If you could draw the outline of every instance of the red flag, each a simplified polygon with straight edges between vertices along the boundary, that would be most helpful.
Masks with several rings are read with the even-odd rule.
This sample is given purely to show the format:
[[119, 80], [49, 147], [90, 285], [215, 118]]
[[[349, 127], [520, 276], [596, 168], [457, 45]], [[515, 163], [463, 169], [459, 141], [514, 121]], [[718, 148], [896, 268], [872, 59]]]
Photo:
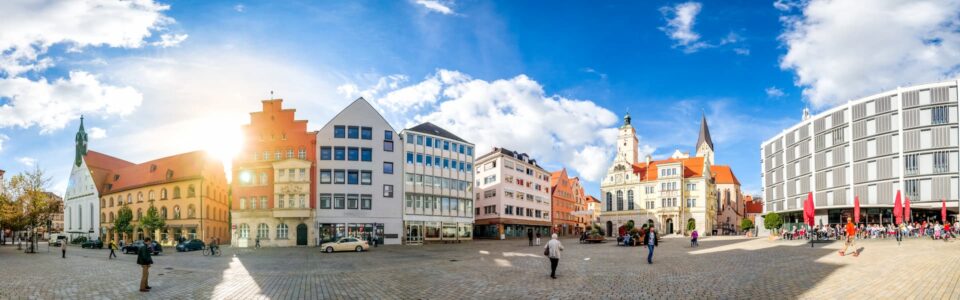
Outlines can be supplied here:
[[947, 221], [947, 211], [946, 209], [945, 200], [942, 199], [942, 205], [941, 214], [942, 220], [945, 224]]
[[911, 217], [910, 205], [910, 201], [908, 196], [905, 196], [904, 216], [906, 222], [910, 222], [912, 218]]
[[814, 226], [815, 209], [812, 192], [808, 192], [808, 197], [804, 204], [804, 214], [806, 223], [810, 226]]
[[903, 215], [901, 197], [900, 191], [898, 190], [895, 200], [893, 214], [895, 218], [895, 224], [900, 225], [903, 221]]
[[855, 196], [854, 207], [854, 217], [853, 222], [855, 223], [859, 223], [860, 219], [860, 202], [858, 196]]

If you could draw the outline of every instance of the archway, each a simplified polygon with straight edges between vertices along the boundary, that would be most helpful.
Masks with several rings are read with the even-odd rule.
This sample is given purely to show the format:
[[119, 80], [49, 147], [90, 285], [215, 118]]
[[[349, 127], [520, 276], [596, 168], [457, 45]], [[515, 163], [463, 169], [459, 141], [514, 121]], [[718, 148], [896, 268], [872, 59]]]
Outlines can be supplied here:
[[666, 233], [663, 234], [672, 234], [674, 231], [674, 226], [672, 218], [668, 218], [666, 222]]
[[613, 224], [611, 221], [607, 221], [606, 224], [606, 235], [609, 236], [607, 237], [612, 236]]

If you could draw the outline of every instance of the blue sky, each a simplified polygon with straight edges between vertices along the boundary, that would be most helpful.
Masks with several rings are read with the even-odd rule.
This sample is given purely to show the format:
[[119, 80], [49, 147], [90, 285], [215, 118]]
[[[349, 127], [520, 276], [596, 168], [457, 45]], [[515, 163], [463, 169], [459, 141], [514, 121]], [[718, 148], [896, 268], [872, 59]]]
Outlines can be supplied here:
[[[819, 111], [839, 103], [902, 85], [955, 77], [960, 47], [957, 19], [958, 1], [700, 1], [326, 1], [322, 2], [164, 1], [139, 0], [130, 2], [21, 4], [18, 0], [0, 4], [0, 132], [0, 168], [13, 174], [38, 165], [52, 177], [51, 188], [62, 193], [68, 176], [79, 114], [87, 115], [87, 128], [96, 132], [90, 148], [136, 162], [198, 149], [207, 149], [223, 157], [235, 152], [237, 129], [272, 91], [316, 130], [351, 100], [364, 95], [399, 129], [424, 121], [436, 122], [482, 147], [501, 146], [531, 154], [549, 169], [564, 167], [587, 180], [587, 193], [599, 195], [598, 181], [612, 160], [614, 130], [629, 109], [645, 152], [661, 158], [677, 150], [693, 152], [701, 113], [707, 116], [716, 147], [717, 163], [731, 165], [748, 193], [760, 192], [759, 143], [798, 121], [804, 106]], [[912, 18], [893, 18], [908, 9]]]

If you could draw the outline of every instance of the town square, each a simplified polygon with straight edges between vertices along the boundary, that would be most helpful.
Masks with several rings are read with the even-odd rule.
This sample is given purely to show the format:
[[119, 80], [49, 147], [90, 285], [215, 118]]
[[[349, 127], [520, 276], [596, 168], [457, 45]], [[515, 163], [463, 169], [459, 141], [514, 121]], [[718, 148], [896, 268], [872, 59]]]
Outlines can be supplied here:
[[960, 0], [564, 1], [399, 0], [262, 1], [102, 0], [56, 1], [0, 0], [0, 299], [960, 299]]

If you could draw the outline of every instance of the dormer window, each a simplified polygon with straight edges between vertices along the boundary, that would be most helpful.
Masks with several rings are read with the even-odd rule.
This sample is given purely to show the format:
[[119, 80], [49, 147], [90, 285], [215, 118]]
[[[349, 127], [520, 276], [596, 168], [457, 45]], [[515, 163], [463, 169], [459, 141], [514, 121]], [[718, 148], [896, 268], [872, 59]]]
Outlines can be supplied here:
[[173, 173], [174, 175], [173, 171], [168, 169], [166, 172], [166, 179], [169, 180], [173, 178]]
[[120, 177], [120, 176], [119, 174], [115, 174], [114, 177], [114, 181], [118, 181]]
[[156, 171], [157, 167], [157, 166], [152, 164], [150, 167], [150, 171], [151, 173], [155, 171]]

